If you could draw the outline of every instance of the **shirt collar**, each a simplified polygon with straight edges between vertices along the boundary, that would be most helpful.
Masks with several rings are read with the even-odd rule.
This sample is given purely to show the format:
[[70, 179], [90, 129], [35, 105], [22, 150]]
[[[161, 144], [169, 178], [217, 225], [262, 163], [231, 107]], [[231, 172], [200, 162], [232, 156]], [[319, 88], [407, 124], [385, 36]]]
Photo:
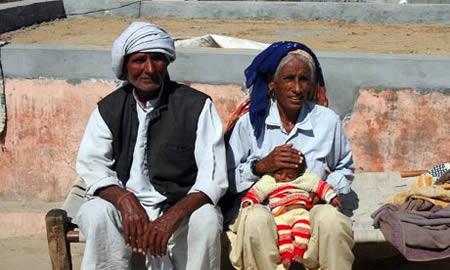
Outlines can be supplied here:
[[[313, 130], [312, 124], [310, 120], [310, 113], [314, 104], [308, 101], [304, 101], [296, 122], [295, 127], [302, 130]], [[271, 101], [271, 104], [269, 110], [268, 116], [267, 116], [265, 121], [266, 125], [281, 127], [281, 121], [276, 101]]]
[[[160, 99], [162, 91], [162, 88], [159, 92], [157, 97], [153, 99], [148, 100], [145, 105], [146, 106], [142, 106], [137, 97], [135, 88], [133, 88], [133, 97], [135, 98], [136, 102], [140, 108], [146, 112], [147, 112], [156, 107]], [[164, 87], [164, 84], [163, 85]]]

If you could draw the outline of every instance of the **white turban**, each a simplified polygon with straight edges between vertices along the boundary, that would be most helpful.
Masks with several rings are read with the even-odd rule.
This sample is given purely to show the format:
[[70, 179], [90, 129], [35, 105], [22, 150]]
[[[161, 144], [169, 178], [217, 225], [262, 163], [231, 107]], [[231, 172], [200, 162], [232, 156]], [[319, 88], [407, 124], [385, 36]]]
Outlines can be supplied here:
[[127, 75], [123, 73], [124, 56], [137, 52], [157, 52], [162, 53], [167, 57], [170, 62], [174, 61], [176, 57], [174, 42], [168, 33], [163, 29], [156, 25], [144, 22], [133, 22], [129, 27], [125, 29], [119, 37], [114, 41], [112, 49], [112, 69], [118, 79], [125, 80]]

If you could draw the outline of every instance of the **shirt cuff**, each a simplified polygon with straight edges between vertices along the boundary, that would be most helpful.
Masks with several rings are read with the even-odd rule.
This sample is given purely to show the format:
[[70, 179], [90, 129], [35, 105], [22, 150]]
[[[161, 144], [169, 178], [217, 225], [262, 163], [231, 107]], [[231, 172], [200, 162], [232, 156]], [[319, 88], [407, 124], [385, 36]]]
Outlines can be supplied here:
[[335, 192], [332, 190], [329, 191], [331, 192], [328, 192], [325, 196], [324, 200], [328, 203], [330, 203], [333, 198], [337, 196], [336, 192]]
[[245, 163], [241, 165], [240, 171], [240, 176], [241, 182], [237, 183], [236, 192], [239, 193], [248, 189], [256, 182], [260, 179], [260, 177], [256, 175], [254, 175], [251, 169], [251, 162], [254, 160], [250, 160]]
[[252, 182], [255, 182], [261, 178], [262, 177], [254, 174], [252, 169], [251, 166], [252, 168], [252, 163], [256, 160], [258, 159], [253, 159], [249, 161], [245, 164], [246, 170], [247, 170], [251, 180], [255, 180]]
[[328, 184], [332, 186], [334, 191], [338, 194], [346, 194], [350, 192], [351, 181], [347, 180], [347, 178], [340, 174], [332, 173], [327, 177], [326, 181]]
[[201, 192], [205, 194], [211, 201], [213, 205], [217, 205], [217, 204], [219, 200], [222, 196], [225, 191], [221, 192], [223, 191], [218, 187], [213, 185], [207, 185], [209, 186], [204, 185], [202, 186], [193, 186], [189, 192], [187, 193], [189, 194], [197, 192]]
[[86, 194], [87, 197], [93, 197], [96, 191], [100, 189], [108, 186], [112, 186], [114, 185], [123, 188], [123, 185], [121, 181], [114, 177], [106, 177], [102, 179], [87, 187]]

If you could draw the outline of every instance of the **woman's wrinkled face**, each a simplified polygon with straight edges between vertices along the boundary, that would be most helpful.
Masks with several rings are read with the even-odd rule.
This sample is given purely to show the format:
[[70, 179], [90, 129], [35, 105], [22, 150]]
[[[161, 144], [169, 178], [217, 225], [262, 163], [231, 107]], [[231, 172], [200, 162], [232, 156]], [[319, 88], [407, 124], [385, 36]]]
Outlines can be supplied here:
[[309, 67], [302, 59], [293, 58], [283, 65], [269, 84], [269, 88], [273, 89], [273, 93], [279, 107], [287, 113], [298, 113], [300, 110], [303, 103], [307, 98], [312, 88], [312, 73]]
[[132, 54], [127, 57], [126, 66], [127, 77], [128, 81], [138, 89], [144, 92], [149, 93], [154, 92], [159, 90], [165, 78], [167, 71], [168, 62], [166, 58], [162, 53], [142, 52], [138, 52]]

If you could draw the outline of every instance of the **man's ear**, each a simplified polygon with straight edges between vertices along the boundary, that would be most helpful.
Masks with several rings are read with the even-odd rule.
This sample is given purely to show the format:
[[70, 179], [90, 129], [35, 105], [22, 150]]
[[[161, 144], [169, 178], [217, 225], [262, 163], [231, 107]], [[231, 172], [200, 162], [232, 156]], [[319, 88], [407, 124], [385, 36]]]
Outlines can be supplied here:
[[122, 73], [123, 75], [121, 76], [127, 80], [128, 78], [127, 69], [125, 65], [123, 67]]
[[169, 56], [168, 56], [165, 54], [163, 54], [165, 58], [166, 62], [166, 64], [168, 67], [171, 62]]
[[123, 73], [122, 77], [126, 79], [128, 79], [127, 69], [127, 65], [129, 58], [130, 55], [126, 55], [123, 60], [122, 67], [122, 75]]

